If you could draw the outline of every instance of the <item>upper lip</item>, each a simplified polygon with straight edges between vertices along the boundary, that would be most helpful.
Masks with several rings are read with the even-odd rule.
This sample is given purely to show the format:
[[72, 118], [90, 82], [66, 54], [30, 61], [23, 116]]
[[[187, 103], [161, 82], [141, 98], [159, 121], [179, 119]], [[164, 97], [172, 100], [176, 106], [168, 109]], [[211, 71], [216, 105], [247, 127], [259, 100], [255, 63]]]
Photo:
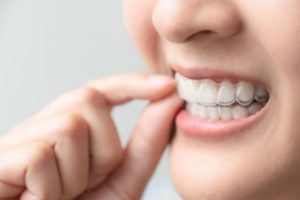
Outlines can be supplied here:
[[206, 67], [208, 66], [199, 67], [185, 68], [177, 64], [169, 64], [170, 68], [175, 72], [179, 73], [185, 77], [196, 80], [205, 79], [222, 80], [227, 79], [233, 81], [233, 82], [237, 82], [241, 80], [261, 85], [262, 86], [269, 90], [269, 84], [264, 81], [256, 77], [248, 75], [245, 75], [237, 72], [226, 70], [220, 68], [214, 67]]

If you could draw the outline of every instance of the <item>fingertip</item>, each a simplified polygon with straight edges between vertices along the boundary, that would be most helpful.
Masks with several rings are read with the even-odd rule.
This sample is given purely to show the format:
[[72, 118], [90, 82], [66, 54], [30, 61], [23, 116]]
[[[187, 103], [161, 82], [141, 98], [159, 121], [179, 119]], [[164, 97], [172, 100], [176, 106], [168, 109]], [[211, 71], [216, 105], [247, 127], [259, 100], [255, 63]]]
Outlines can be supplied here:
[[39, 198], [35, 195], [28, 191], [27, 191], [25, 192], [24, 192], [20, 198], [20, 200], [40, 200], [40, 198]]
[[176, 84], [175, 80], [171, 77], [167, 77], [169, 76], [154, 74], [156, 75], [149, 75], [147, 78], [149, 84], [147, 84], [147, 88], [148, 88], [146, 92], [149, 94], [148, 99], [151, 101], [155, 101], [163, 99], [171, 95], [176, 92]]
[[159, 86], [166, 85], [175, 85], [175, 80], [170, 77], [163, 75], [153, 74], [155, 75], [150, 75], [148, 76], [148, 80], [151, 84]]

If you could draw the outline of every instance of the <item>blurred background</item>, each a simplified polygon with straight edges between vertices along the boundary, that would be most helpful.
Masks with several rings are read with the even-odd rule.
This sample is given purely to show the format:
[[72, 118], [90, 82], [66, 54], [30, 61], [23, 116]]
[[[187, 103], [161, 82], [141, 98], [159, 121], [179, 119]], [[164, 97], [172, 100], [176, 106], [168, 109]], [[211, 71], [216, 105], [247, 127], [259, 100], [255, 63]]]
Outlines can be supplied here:
[[[8, 129], [36, 112], [58, 96], [70, 90], [83, 84], [88, 80], [119, 73], [146, 69], [145, 65], [129, 39], [124, 26], [122, 16], [122, 1], [85, 0], [0, 0], [0, 89], [1, 93], [0, 114], [0, 133], [5, 134]], [[147, 188], [142, 200], [180, 200], [173, 188], [168, 172], [167, 151]], [[122, 140], [125, 144], [134, 125], [147, 102], [132, 102], [115, 110], [113, 116], [117, 123]]]

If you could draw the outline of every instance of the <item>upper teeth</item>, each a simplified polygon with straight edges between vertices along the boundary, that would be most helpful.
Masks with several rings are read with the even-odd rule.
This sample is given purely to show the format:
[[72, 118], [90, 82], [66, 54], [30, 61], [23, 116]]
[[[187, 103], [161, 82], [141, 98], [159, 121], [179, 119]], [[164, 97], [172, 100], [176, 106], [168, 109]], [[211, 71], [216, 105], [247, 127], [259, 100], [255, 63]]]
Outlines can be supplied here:
[[236, 84], [234, 84], [227, 80], [222, 81], [220, 84], [215, 83], [214, 81], [209, 79], [199, 80], [192, 80], [185, 77], [177, 73], [176, 73], [175, 77], [177, 81], [178, 85], [178, 90], [180, 97], [187, 101], [187, 102], [200, 104], [206, 106], [217, 106], [215, 105], [227, 106], [232, 105], [236, 102], [242, 106], [247, 106], [251, 104], [255, 100], [259, 102], [266, 102], [269, 97], [267, 90], [261, 86], [252, 84], [244, 81], [241, 81]]

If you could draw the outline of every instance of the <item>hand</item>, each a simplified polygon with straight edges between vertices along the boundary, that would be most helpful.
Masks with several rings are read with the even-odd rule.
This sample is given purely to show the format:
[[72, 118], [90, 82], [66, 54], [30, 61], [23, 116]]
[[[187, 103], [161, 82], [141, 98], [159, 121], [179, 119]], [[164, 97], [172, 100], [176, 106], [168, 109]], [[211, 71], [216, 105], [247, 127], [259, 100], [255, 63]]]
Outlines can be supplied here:
[[[105, 78], [89, 82], [83, 87], [70, 92], [60, 97], [32, 117], [18, 125], [0, 139], [0, 199], [43, 200], [98, 199], [111, 200], [131, 200], [140, 199], [144, 189], [168, 143], [174, 116], [183, 102], [177, 98], [175, 82], [170, 78], [162, 76], [138, 73], [133, 73]], [[150, 103], [142, 114], [126, 148], [122, 149], [114, 122], [111, 117], [111, 109], [115, 106], [134, 99], [148, 99]]]

